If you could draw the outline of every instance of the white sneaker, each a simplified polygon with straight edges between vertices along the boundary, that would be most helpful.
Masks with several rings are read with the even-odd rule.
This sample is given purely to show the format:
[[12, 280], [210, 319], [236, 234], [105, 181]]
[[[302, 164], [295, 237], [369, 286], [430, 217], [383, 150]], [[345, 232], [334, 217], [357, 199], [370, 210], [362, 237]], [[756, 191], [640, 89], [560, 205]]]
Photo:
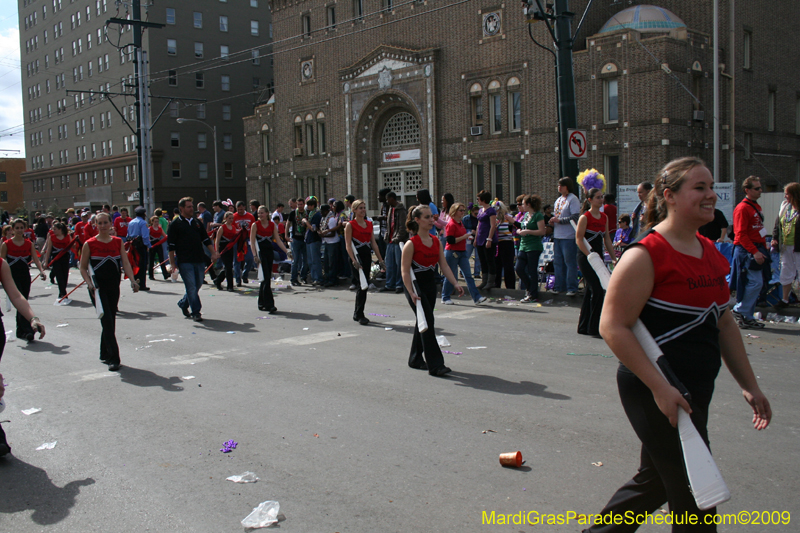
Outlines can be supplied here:
[[70, 305], [72, 302], [72, 300], [68, 298], [65, 298], [61, 303], [61, 305], [65, 305], [63, 306]]
[[577, 291], [568, 291], [566, 294], [566, 296], [572, 297], [576, 295], [577, 295]]
[[442, 299], [442, 304], [447, 305], [454, 305], [454, 302], [450, 299]]
[[488, 302], [488, 297], [484, 296], [481, 296], [477, 302], [474, 304], [479, 305], [481, 305], [487, 302]]

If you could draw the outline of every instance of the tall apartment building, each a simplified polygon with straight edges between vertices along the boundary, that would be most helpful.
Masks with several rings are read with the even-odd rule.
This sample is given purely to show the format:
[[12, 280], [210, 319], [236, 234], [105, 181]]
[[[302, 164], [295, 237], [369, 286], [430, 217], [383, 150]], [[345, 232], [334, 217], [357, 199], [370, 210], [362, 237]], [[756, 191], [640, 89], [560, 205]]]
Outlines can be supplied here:
[[[111, 17], [132, 19], [130, 3], [101, 0], [19, 0], [19, 14], [26, 148], [28, 171], [23, 174], [26, 208], [32, 211], [73, 206], [95, 206], [106, 203], [132, 207], [139, 205], [135, 114], [133, 29], [107, 22]], [[170, 1], [142, 8], [141, 19], [166, 25], [143, 31], [143, 45], [149, 64], [155, 204], [171, 210], [182, 196], [191, 195], [197, 200], [213, 201], [217, 172], [222, 197], [243, 198], [245, 188], [242, 116], [251, 114], [254, 104], [267, 98], [272, 88], [272, 70], [268, 54], [271, 37], [271, 15], [266, 0], [196, 0], [189, 2]], [[215, 170], [213, 127], [217, 130], [218, 166]], [[68, 90], [95, 91], [91, 93], [67, 94]], [[105, 97], [103, 92], [125, 94]], [[177, 118], [191, 119], [179, 125]]]
[[[275, 29], [275, 98], [245, 118], [248, 194], [271, 204], [299, 195], [337, 196], [350, 193], [367, 200], [369, 209], [375, 210], [378, 189], [389, 186], [409, 202], [418, 188], [429, 188], [436, 199], [448, 191], [460, 200], [473, 201], [477, 190], [486, 189], [507, 202], [520, 193], [538, 193], [549, 203], [557, 196], [556, 183], [559, 173], [554, 56], [532, 43], [519, 5], [488, 0], [433, 2], [428, 1], [352, 0], [346, 2], [271, 0]], [[694, 154], [713, 164], [713, 98], [712, 3], [659, 0], [655, 6], [636, 1], [595, 0], [576, 41], [574, 55], [578, 127], [587, 131], [588, 156], [579, 167], [603, 170], [612, 183], [631, 184], [653, 179], [658, 169], [672, 158]], [[740, 182], [750, 174], [760, 175], [772, 190], [800, 177], [800, 92], [798, 34], [775, 30], [774, 5], [763, 0], [736, 3], [734, 38], [730, 39], [727, 0], [720, 0], [721, 107], [720, 178]], [[530, 27], [534, 38], [546, 48], [553, 42], [542, 21]], [[781, 3], [784, 21], [800, 15], [800, 3]], [[588, 0], [574, 0], [568, 5], [575, 14], [573, 32]], [[731, 74], [735, 74], [735, 117], [731, 114]], [[731, 46], [737, 53], [733, 66], [727, 58]], [[735, 142], [729, 140], [735, 124]]]

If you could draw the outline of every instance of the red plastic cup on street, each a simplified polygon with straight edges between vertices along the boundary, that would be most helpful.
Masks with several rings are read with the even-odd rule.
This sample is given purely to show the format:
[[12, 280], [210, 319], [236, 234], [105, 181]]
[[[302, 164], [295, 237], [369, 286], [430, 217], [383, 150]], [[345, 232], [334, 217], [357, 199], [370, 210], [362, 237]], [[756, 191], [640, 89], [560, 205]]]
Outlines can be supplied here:
[[500, 464], [505, 467], [513, 467], [517, 468], [521, 467], [523, 462], [522, 457], [521, 450], [516, 452], [502, 453], [499, 457]]

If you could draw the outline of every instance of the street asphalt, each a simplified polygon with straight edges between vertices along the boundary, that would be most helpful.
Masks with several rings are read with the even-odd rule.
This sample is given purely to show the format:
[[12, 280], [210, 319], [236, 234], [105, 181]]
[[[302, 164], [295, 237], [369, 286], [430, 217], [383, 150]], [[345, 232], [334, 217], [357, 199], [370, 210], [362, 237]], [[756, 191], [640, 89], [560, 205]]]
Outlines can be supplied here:
[[[149, 293], [133, 294], [124, 283], [116, 329], [124, 367], [113, 373], [98, 361], [100, 326], [83, 288], [77, 290], [72, 306], [54, 306], [56, 287], [38, 281], [29, 301], [48, 329], [44, 340], [30, 343], [14, 338], [14, 317], [5, 312], [7, 343], [0, 367], [5, 378], [7, 408], [0, 416], [13, 453], [0, 461], [0, 532], [235, 532], [243, 529], [240, 523], [261, 501], [280, 502], [280, 522], [272, 529], [306, 533], [460, 532], [505, 531], [516, 533], [581, 531], [582, 525], [484, 525], [484, 517], [513, 513], [597, 513], [616, 489], [636, 472], [640, 447], [619, 403], [615, 379], [617, 363], [603, 340], [576, 335], [579, 302], [543, 295], [541, 307], [498, 299], [478, 308], [465, 296], [452, 306], [436, 305], [436, 331], [450, 342], [444, 359], [454, 372], [441, 379], [407, 367], [414, 317], [402, 294], [369, 293], [366, 310], [372, 323], [364, 327], [352, 320], [354, 293], [343, 287], [328, 290], [276, 287], [277, 315], [257, 311], [257, 286], [254, 282], [231, 294], [206, 285], [202, 291], [204, 323], [186, 320], [176, 305], [183, 284], [155, 280]], [[751, 362], [775, 413], [772, 425], [762, 433], [752, 429], [750, 411], [729, 372], [722, 368], [711, 408], [709, 431], [714, 456], [733, 496], [718, 512], [789, 511], [790, 525], [719, 526], [719, 532], [800, 531], [800, 406], [797, 324], [770, 324], [745, 339]], [[499, 466], [499, 453], [521, 451], [526, 464], [516, 470]], [[225, 478], [252, 471], [260, 481], [240, 485]], [[229, 439], [239, 443], [229, 454], [219, 451]], [[640, 531], [670, 531], [668, 526], [644, 526]], [[493, 298], [516, 295], [502, 289], [492, 291]], [[36, 450], [55, 441], [53, 449]], [[72, 269], [71, 282], [81, 279]]]

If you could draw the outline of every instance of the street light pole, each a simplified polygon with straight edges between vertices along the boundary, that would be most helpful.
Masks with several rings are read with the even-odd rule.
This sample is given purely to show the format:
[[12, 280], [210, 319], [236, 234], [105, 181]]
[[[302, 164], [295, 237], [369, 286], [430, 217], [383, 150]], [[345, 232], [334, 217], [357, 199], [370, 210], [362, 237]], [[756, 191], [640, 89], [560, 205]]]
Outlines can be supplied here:
[[199, 122], [212, 130], [214, 146], [215, 176], [216, 200], [221, 200], [218, 175], [218, 153], [217, 138], [216, 125], [213, 126], [201, 120], [195, 119], [180, 118], [176, 119], [177, 124], [182, 124], [186, 122]]

